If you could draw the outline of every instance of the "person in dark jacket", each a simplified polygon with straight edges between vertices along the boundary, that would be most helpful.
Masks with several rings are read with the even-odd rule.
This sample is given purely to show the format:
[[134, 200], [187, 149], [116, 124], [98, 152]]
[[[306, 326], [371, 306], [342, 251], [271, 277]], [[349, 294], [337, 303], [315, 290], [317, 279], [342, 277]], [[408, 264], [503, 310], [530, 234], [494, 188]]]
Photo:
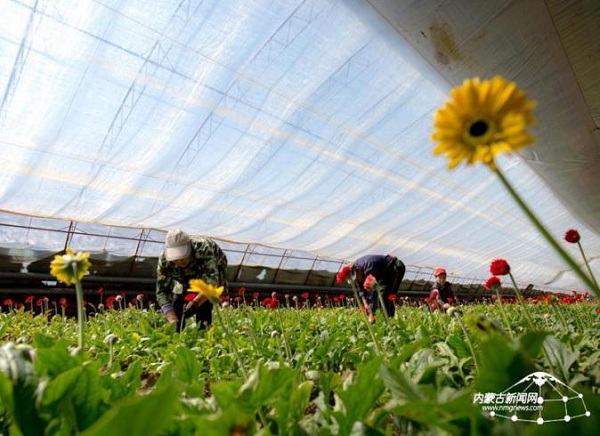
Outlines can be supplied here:
[[356, 275], [359, 296], [362, 300], [363, 305], [365, 306], [371, 322], [375, 322], [375, 313], [380, 304], [377, 291], [370, 287], [365, 288], [365, 283], [370, 283], [369, 276], [373, 276], [381, 290], [384, 305], [384, 309], [389, 317], [393, 317], [395, 313], [395, 302], [390, 299], [391, 294], [397, 296], [398, 291], [406, 270], [405, 264], [395, 256], [389, 254], [387, 255], [368, 255], [360, 257], [353, 263], [352, 268]]
[[203, 294], [197, 294], [189, 301], [185, 301], [183, 290], [188, 289], [190, 279], [201, 279], [208, 284], [215, 286], [223, 286], [227, 292], [227, 258], [219, 246], [210, 238], [195, 236], [191, 236], [178, 229], [167, 233], [164, 250], [159, 257], [157, 269], [156, 298], [169, 323], [177, 323], [177, 329], [179, 333], [183, 325], [182, 317], [196, 316], [196, 321], [200, 328], [207, 328], [212, 322], [212, 304]]

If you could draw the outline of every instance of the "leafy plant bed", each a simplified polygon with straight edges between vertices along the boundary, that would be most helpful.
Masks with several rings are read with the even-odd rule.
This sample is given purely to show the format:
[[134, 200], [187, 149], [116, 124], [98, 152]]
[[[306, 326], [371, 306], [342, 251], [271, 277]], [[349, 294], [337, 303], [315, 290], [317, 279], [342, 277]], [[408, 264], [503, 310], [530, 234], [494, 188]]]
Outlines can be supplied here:
[[[122, 310], [109, 310], [89, 317], [85, 327], [85, 350], [72, 354], [77, 342], [76, 321], [58, 316], [34, 315], [23, 309], [0, 314], [0, 399], [0, 434], [82, 434], [87, 435], [214, 434], [487, 434], [491, 433], [592, 434], [600, 427], [600, 335], [596, 302], [584, 301], [568, 305], [504, 305], [512, 332], [502, 329], [498, 304], [462, 306], [451, 316], [444, 312], [430, 312], [428, 307], [400, 307], [388, 324], [379, 318], [370, 330], [365, 327], [364, 315], [352, 307], [310, 309], [218, 308], [230, 335], [217, 323], [207, 330], [198, 330], [191, 320], [180, 335], [159, 313], [132, 307]], [[501, 393], [526, 376], [546, 372], [582, 396], [589, 415], [561, 421], [538, 423], [539, 411], [521, 413], [518, 420], [489, 415], [477, 400], [479, 394]], [[528, 309], [537, 329], [532, 330], [522, 315]], [[238, 354], [232, 352], [232, 339]]]

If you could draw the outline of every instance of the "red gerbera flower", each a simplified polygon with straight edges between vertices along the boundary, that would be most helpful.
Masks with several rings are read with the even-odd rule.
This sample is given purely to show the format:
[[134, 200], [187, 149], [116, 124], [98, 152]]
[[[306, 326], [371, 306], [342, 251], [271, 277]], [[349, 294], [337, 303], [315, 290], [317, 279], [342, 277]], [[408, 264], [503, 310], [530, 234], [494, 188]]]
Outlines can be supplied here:
[[496, 276], [501, 275], [505, 275], [509, 274], [510, 270], [510, 267], [507, 261], [503, 259], [495, 259], [491, 262], [490, 266], [490, 270], [491, 274]]
[[33, 301], [35, 297], [33, 296], [29, 296], [25, 299], [25, 303], [29, 304], [30, 303]]
[[373, 275], [369, 274], [366, 278], [363, 285], [364, 289], [369, 290], [374, 290], [377, 285], [377, 280]]
[[310, 295], [309, 292], [305, 292], [301, 294], [301, 297], [305, 299], [308, 299]]
[[102, 294], [104, 293], [104, 289], [105, 288], [101, 287], [97, 290], [97, 294]]
[[244, 287], [240, 287], [237, 292], [239, 296], [243, 296], [246, 290], [246, 288]]
[[106, 307], [111, 308], [113, 308], [114, 302], [116, 301], [116, 297], [111, 295], [106, 300]]
[[64, 308], [66, 308], [68, 304], [68, 302], [66, 298], [60, 298], [59, 300], [59, 304]]
[[567, 242], [571, 243], [575, 243], [579, 242], [580, 238], [580, 235], [577, 230], [571, 229], [565, 233], [565, 237], [564, 238]]
[[495, 276], [492, 276], [485, 282], [484, 287], [489, 290], [493, 290], [493, 286], [499, 286], [501, 285], [501, 281], [499, 277]]
[[397, 300], [397, 295], [393, 294], [391, 294], [388, 296], [388, 300], [393, 302]]
[[337, 275], [337, 283], [340, 284], [346, 282], [349, 278], [351, 271], [351, 266], [349, 265], [345, 265], [339, 272]]
[[254, 299], [258, 299], [259, 295], [259, 294], [260, 293], [256, 292], [252, 294], [252, 298]]

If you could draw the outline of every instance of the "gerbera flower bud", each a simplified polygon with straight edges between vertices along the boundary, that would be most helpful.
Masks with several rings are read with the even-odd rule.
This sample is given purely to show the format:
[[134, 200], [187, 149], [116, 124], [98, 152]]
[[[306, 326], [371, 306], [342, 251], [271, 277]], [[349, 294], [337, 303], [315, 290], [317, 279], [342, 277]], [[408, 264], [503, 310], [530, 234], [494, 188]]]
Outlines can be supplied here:
[[107, 344], [113, 344], [117, 342], [118, 341], [118, 337], [114, 334], [110, 333], [112, 334], [109, 334], [105, 337], [104, 342]]
[[571, 229], [565, 233], [565, 238], [564, 236], [565, 241], [569, 242], [570, 243], [575, 243], [579, 242], [580, 238], [580, 235], [577, 230]]

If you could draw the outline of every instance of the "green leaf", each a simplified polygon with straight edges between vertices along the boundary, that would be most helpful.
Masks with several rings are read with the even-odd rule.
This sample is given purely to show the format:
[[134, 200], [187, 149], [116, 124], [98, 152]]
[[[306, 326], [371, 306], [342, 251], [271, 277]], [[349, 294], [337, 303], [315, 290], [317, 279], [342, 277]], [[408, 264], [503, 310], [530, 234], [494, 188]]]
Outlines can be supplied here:
[[41, 405], [42, 416], [53, 417], [56, 421], [71, 422], [76, 430], [84, 430], [97, 420], [107, 408], [105, 400], [110, 396], [102, 385], [99, 374], [90, 367], [76, 367], [65, 372], [49, 382], [44, 392]]
[[[455, 396], [450, 396], [452, 399], [446, 402], [439, 402], [434, 399], [419, 401], [410, 401], [391, 408], [391, 412], [403, 417], [410, 421], [419, 423], [427, 429], [423, 434], [437, 434], [431, 430], [435, 428], [440, 429], [451, 434], [469, 434], [466, 430], [470, 430], [471, 434], [489, 434], [489, 422], [484, 419], [480, 409], [473, 404], [470, 395], [463, 392], [457, 392]], [[449, 394], [443, 394], [442, 397], [449, 397]]]
[[229, 406], [233, 405], [237, 400], [239, 394], [239, 390], [241, 383], [236, 381], [231, 382], [224, 382], [211, 384], [211, 390], [212, 394], [219, 405], [222, 409], [226, 409]]
[[380, 369], [379, 373], [385, 385], [391, 392], [394, 397], [402, 402], [419, 401], [424, 400], [425, 396], [416, 383], [414, 382], [401, 371], [397, 369], [384, 366]]
[[537, 358], [541, 351], [544, 341], [549, 334], [548, 332], [538, 331], [532, 331], [524, 333], [520, 336], [517, 341], [519, 345], [519, 350], [526, 354], [533, 359]]
[[188, 385], [197, 381], [201, 370], [201, 366], [198, 361], [196, 356], [190, 349], [181, 347], [178, 351], [174, 367], [174, 374], [184, 385]]
[[[554, 375], [564, 377], [569, 374], [569, 370], [579, 357], [581, 353], [577, 350], [571, 350], [570, 347], [553, 336], [548, 336], [544, 342], [545, 347], [551, 364], [561, 370], [561, 374], [556, 374]], [[570, 380], [564, 380], [567, 384]]]
[[240, 399], [244, 401], [254, 410], [266, 404], [268, 400], [272, 398], [278, 391], [287, 389], [294, 372], [292, 369], [282, 366], [278, 368], [269, 369], [264, 364], [259, 363], [254, 371], [250, 375], [240, 390]]
[[428, 345], [431, 344], [431, 340], [425, 339], [420, 339], [413, 342], [407, 344], [401, 347], [400, 351], [396, 357], [395, 362], [397, 361], [399, 364], [407, 360], [413, 356], [416, 352], [424, 348]]
[[51, 348], [55, 346], [57, 341], [54, 337], [48, 336], [44, 333], [38, 330], [34, 332], [33, 337], [33, 344], [35, 348], [39, 350], [45, 348]]
[[44, 430], [44, 422], [39, 418], [38, 413], [35, 407], [36, 402], [35, 393], [35, 387], [29, 386], [21, 382], [13, 383], [6, 374], [0, 371], [0, 416], [5, 413], [12, 418], [12, 424], [11, 433], [17, 435], [21, 433], [25, 435], [42, 435]]
[[142, 364], [139, 360], [132, 363], [129, 367], [126, 372], [119, 376], [114, 375], [100, 378], [103, 386], [109, 393], [109, 400], [111, 403], [125, 397], [132, 396], [137, 394], [137, 390], [141, 385]]
[[308, 406], [313, 383], [309, 381], [305, 381], [299, 384], [290, 384], [290, 389], [275, 402], [273, 410], [278, 427], [277, 433], [282, 434], [291, 434], [298, 433], [298, 423], [303, 417]]
[[35, 364], [36, 369], [40, 376], [44, 375], [52, 379], [62, 373], [80, 365], [80, 360], [76, 357], [70, 355], [65, 347], [59, 346], [53, 346], [53, 347], [38, 349]]
[[384, 390], [384, 384], [382, 380], [379, 376], [379, 372], [381, 367], [382, 358], [378, 357], [362, 365], [357, 369], [356, 378], [352, 383], [348, 383], [344, 385], [344, 389], [336, 393], [343, 406], [340, 410], [335, 411], [334, 415], [340, 427], [340, 434], [349, 434], [353, 427], [355, 422], [366, 420]]
[[36, 394], [37, 385], [33, 385], [21, 382], [17, 382], [13, 387], [13, 394], [14, 406], [13, 414], [15, 421], [23, 434], [27, 436], [44, 435], [45, 422], [39, 416], [36, 404], [37, 401]]
[[481, 343], [478, 355], [479, 371], [474, 387], [477, 392], [501, 392], [530, 373], [537, 371], [528, 354], [520, 350], [514, 348], [505, 336], [492, 335]]
[[101, 436], [112, 435], [145, 436], [152, 434], [160, 434], [163, 429], [167, 428], [178, 407], [178, 392], [173, 386], [167, 386], [162, 389], [158, 389], [147, 395], [126, 398], [118, 402], [92, 426], [81, 434], [84, 436]]
[[457, 335], [451, 334], [447, 339], [447, 344], [456, 352], [457, 356], [462, 358], [467, 357], [472, 357], [469, 347], [465, 340], [461, 337]]
[[[239, 410], [234, 408], [227, 411], [220, 411], [211, 415], [199, 417], [191, 417], [197, 430], [196, 434], [204, 436], [243, 435], [251, 435], [255, 433], [255, 419], [253, 415], [244, 410]], [[266, 432], [262, 434], [271, 434]]]
[[2, 402], [0, 410], [5, 409], [12, 417], [14, 426], [26, 435], [43, 435], [45, 424], [38, 414], [37, 405], [37, 397], [38, 377], [31, 363], [28, 352], [9, 342], [0, 348], [0, 398]]

